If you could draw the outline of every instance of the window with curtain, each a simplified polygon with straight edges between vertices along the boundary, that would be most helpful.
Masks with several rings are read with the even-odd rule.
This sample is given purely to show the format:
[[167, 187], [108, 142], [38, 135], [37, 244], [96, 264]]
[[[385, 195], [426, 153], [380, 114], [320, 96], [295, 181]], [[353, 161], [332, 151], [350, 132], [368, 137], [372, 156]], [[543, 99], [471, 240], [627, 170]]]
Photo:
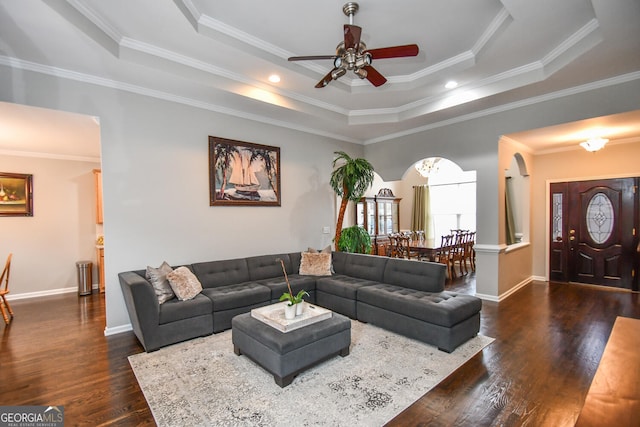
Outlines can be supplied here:
[[[432, 229], [425, 232], [426, 237], [440, 240], [441, 236], [451, 234], [451, 229], [467, 229], [476, 232], [476, 171], [464, 171], [456, 164], [445, 158], [437, 158], [436, 166], [424, 173], [420, 170], [429, 159], [420, 160], [416, 165], [416, 169], [427, 181], [427, 185], [419, 186], [414, 186], [414, 204], [412, 222], [413, 230], [422, 229], [417, 226], [424, 222]], [[428, 188], [425, 193], [420, 187]]]

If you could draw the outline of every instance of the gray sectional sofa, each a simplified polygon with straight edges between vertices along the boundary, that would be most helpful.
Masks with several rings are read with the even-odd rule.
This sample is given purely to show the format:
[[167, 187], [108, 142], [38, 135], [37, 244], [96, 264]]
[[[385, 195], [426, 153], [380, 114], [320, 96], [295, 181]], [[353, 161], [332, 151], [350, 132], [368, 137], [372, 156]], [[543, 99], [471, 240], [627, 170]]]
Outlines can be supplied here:
[[301, 252], [289, 253], [196, 263], [187, 266], [202, 284], [203, 291], [191, 300], [181, 301], [175, 298], [159, 304], [153, 286], [145, 277], [145, 270], [123, 272], [118, 275], [134, 332], [146, 351], [152, 351], [167, 345], [229, 329], [233, 317], [255, 308], [276, 302], [287, 289], [279, 259], [283, 260], [293, 292], [305, 290], [311, 295], [306, 300], [345, 315], [436, 346], [443, 351], [450, 352], [479, 332], [481, 300], [473, 296], [444, 291], [446, 267], [441, 264], [376, 256], [336, 252], [332, 254], [332, 274], [325, 276], [299, 275]]

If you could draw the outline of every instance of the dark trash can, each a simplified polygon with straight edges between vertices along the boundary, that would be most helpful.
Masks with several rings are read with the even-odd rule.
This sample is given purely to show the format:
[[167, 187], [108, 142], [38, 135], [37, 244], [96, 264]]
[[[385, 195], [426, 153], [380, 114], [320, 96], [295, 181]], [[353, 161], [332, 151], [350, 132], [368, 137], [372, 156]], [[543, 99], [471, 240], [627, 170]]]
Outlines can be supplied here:
[[92, 294], [92, 261], [78, 261], [76, 264], [77, 268], [78, 286], [78, 295], [81, 296], [88, 295]]

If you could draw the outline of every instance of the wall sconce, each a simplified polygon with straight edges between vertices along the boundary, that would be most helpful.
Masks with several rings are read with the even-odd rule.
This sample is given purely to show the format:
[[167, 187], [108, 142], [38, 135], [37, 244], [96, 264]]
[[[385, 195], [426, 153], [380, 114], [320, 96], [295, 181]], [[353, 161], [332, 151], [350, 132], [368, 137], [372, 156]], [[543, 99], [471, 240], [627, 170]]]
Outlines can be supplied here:
[[590, 152], [595, 152], [603, 148], [609, 140], [608, 139], [598, 138], [594, 138], [588, 140], [581, 143], [580, 144], [584, 149]]

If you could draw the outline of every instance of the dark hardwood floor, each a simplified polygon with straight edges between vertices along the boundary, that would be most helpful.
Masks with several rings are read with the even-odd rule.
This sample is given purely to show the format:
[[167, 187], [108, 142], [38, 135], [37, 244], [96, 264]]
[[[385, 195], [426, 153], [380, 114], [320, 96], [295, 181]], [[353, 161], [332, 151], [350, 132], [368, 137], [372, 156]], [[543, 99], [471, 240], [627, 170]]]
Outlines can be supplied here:
[[[390, 422], [392, 426], [572, 426], [577, 418], [613, 325], [616, 316], [640, 318], [639, 294], [577, 285], [534, 282], [500, 303], [483, 302], [481, 333], [497, 340]], [[17, 318], [8, 326], [0, 323], [0, 405], [64, 405], [66, 425], [154, 425], [153, 418], [127, 361], [127, 356], [143, 351], [132, 332], [104, 338], [104, 298], [95, 293], [86, 297], [69, 294], [29, 300], [19, 300], [11, 303]], [[475, 278], [468, 276], [448, 284], [448, 289], [469, 294], [475, 291]]]

